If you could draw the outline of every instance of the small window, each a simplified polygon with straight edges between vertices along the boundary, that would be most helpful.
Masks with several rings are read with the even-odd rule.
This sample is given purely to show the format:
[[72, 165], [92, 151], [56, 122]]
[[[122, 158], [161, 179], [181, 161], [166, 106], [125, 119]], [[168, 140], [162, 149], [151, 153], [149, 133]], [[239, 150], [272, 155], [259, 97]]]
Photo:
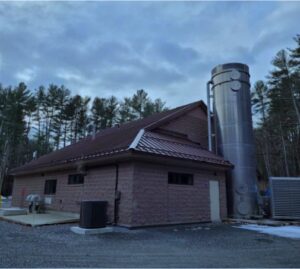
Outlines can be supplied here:
[[56, 187], [57, 181], [56, 179], [52, 179], [50, 180], [46, 180], [45, 183], [44, 194], [51, 195], [51, 194], [55, 194], [56, 192]]
[[69, 175], [68, 180], [68, 184], [83, 184], [84, 182], [84, 175], [82, 174], [72, 174], [74, 175]]
[[193, 174], [189, 174], [177, 173], [169, 172], [168, 175], [168, 183], [170, 184], [187, 185], [193, 185]]

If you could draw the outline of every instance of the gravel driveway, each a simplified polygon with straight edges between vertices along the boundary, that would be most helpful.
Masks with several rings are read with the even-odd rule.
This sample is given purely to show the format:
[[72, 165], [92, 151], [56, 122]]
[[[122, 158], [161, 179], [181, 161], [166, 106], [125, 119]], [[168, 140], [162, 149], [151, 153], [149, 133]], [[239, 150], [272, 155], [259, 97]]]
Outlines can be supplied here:
[[300, 240], [290, 239], [261, 234], [256, 232], [238, 229], [227, 224], [213, 225], [192, 225], [142, 229], [128, 231], [124, 230], [107, 234], [83, 236], [70, 232], [70, 225], [56, 225], [33, 228], [0, 221], [1, 246], [0, 247], [0, 267], [300, 267]]

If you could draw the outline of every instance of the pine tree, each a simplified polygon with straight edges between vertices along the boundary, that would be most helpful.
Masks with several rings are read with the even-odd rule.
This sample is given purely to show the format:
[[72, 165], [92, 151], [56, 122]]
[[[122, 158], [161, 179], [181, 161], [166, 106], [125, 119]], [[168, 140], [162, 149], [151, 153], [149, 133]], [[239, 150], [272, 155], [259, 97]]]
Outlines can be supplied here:
[[88, 97], [82, 97], [81, 100], [80, 106], [78, 112], [78, 121], [77, 125], [78, 129], [79, 139], [86, 137], [86, 136], [88, 133], [88, 127], [90, 120], [88, 113], [88, 105], [91, 99]]
[[169, 108], [165, 107], [166, 102], [163, 102], [160, 98], [156, 98], [158, 99], [155, 99], [153, 105], [154, 107], [153, 112], [155, 113], [159, 113], [165, 111], [169, 110], [167, 109]]
[[[134, 113], [136, 113], [138, 119], [139, 118], [143, 118], [145, 114], [145, 109], [149, 100], [148, 95], [143, 89], [139, 90], [133, 95], [133, 96], [131, 100], [131, 106], [133, 109]], [[149, 106], [147, 109], [149, 110]]]
[[71, 100], [67, 108], [67, 112], [70, 116], [70, 126], [69, 139], [70, 143], [75, 143], [80, 139], [86, 136], [88, 129], [89, 118], [87, 113], [88, 111], [88, 103], [90, 102], [90, 98], [88, 97], [82, 97], [79, 95], [75, 95]]
[[61, 140], [63, 140], [63, 143], [65, 147], [65, 132], [66, 132], [65, 128], [67, 124], [68, 117], [65, 113], [66, 111], [66, 107], [69, 101], [70, 97], [70, 91], [67, 89], [62, 85], [62, 86], [58, 88], [57, 95], [57, 99], [55, 103], [55, 115], [53, 121], [53, 138], [56, 150], [57, 148], [58, 150], [61, 146]]
[[94, 124], [95, 131], [98, 131], [104, 128], [105, 128], [106, 123], [105, 116], [106, 118], [105, 112], [107, 101], [105, 98], [101, 98], [95, 97], [92, 104], [91, 111], [91, 119], [93, 126]]
[[[258, 152], [260, 150], [263, 157], [263, 161], [267, 178], [272, 174], [271, 167], [270, 159], [269, 140], [269, 131], [267, 119], [267, 115], [269, 107], [269, 91], [267, 86], [264, 82], [260, 80], [255, 83], [253, 91], [251, 95], [252, 102], [252, 106], [254, 111], [254, 114], [260, 117], [260, 121], [259, 128], [257, 128], [256, 134], [260, 134], [261, 138], [256, 140], [256, 143], [259, 143], [259, 147], [257, 147]], [[259, 160], [258, 162], [259, 166], [260, 164]]]
[[133, 111], [132, 105], [132, 101], [131, 98], [125, 97], [123, 101], [120, 104], [119, 111], [119, 115], [118, 122], [121, 123], [125, 123], [136, 119], [137, 117]]
[[108, 97], [105, 109], [105, 127], [111, 127], [117, 122], [118, 106], [118, 101], [116, 97], [114, 96]]
[[24, 163], [25, 159], [24, 152], [26, 152], [26, 141], [28, 138], [28, 126], [26, 123], [26, 116], [31, 115], [34, 105], [32, 97], [27, 87], [24, 83], [21, 83], [13, 89], [10, 86], [5, 89], [1, 87], [0, 92], [1, 119], [0, 123], [1, 128], [0, 133], [1, 140], [0, 141], [0, 149], [2, 153], [0, 159], [0, 194], [1, 191], [3, 180], [9, 168], [17, 166]]
[[36, 125], [35, 128], [36, 132], [35, 133], [36, 144], [37, 156], [39, 156], [43, 154], [43, 145], [44, 137], [42, 129], [43, 127], [43, 108], [45, 101], [45, 96], [46, 96], [45, 92], [45, 88], [41, 85], [36, 92], [35, 95], [36, 109], [33, 115], [33, 119]]

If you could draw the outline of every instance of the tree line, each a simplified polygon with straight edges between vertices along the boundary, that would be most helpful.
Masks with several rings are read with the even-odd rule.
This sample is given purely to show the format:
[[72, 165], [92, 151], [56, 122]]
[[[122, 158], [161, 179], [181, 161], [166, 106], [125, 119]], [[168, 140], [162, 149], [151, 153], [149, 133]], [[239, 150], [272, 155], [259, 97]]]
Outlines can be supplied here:
[[296, 44], [294, 48], [284, 49], [280, 50], [275, 56], [272, 61], [272, 69], [266, 77], [265, 81], [260, 80], [255, 83], [252, 92], [252, 106], [254, 115], [258, 118], [258, 123], [255, 129], [255, 137], [258, 165], [258, 169], [261, 176], [267, 180], [269, 176], [300, 176], [300, 34], [293, 38]]
[[76, 95], [72, 95], [71, 91], [64, 86], [60, 86], [52, 84], [47, 87], [41, 86], [32, 92], [27, 86], [22, 82], [14, 87], [10, 86], [6, 87], [0, 85], [0, 191], [4, 179], [11, 168], [17, 167], [33, 159], [76, 142], [90, 134], [115, 125], [142, 118], [168, 109], [160, 98], [152, 100], [146, 91], [142, 89], [136, 91], [134, 95], [120, 100], [114, 96], [103, 98], [98, 97], [92, 98], [86, 96]]

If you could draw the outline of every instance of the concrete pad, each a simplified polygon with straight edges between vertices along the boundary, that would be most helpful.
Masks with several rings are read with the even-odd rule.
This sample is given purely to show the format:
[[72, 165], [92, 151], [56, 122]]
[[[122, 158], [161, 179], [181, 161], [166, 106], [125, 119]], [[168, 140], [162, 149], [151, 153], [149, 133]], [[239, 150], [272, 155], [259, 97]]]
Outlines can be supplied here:
[[2, 216], [2, 219], [10, 221], [21, 224], [32, 226], [38, 226], [54, 224], [70, 223], [79, 221], [79, 214], [72, 213], [66, 212], [60, 212], [50, 211], [52, 212], [48, 212], [40, 214], [34, 214], [36, 213], [26, 215], [6, 216]]
[[48, 210], [47, 209], [46, 213], [57, 215], [64, 216], [62, 217], [66, 217], [75, 218], [73, 217], [79, 218], [80, 216], [80, 214], [78, 213], [66, 212], [62, 211]]
[[12, 207], [10, 208], [0, 208], [0, 216], [8, 216], [21, 215], [25, 215], [27, 214], [27, 210], [25, 209], [20, 208], [16, 207]]
[[76, 226], [74, 226], [70, 228], [71, 231], [77, 234], [85, 235], [100, 234], [110, 233], [114, 231], [112, 227], [96, 228], [91, 229], [83, 228]]

